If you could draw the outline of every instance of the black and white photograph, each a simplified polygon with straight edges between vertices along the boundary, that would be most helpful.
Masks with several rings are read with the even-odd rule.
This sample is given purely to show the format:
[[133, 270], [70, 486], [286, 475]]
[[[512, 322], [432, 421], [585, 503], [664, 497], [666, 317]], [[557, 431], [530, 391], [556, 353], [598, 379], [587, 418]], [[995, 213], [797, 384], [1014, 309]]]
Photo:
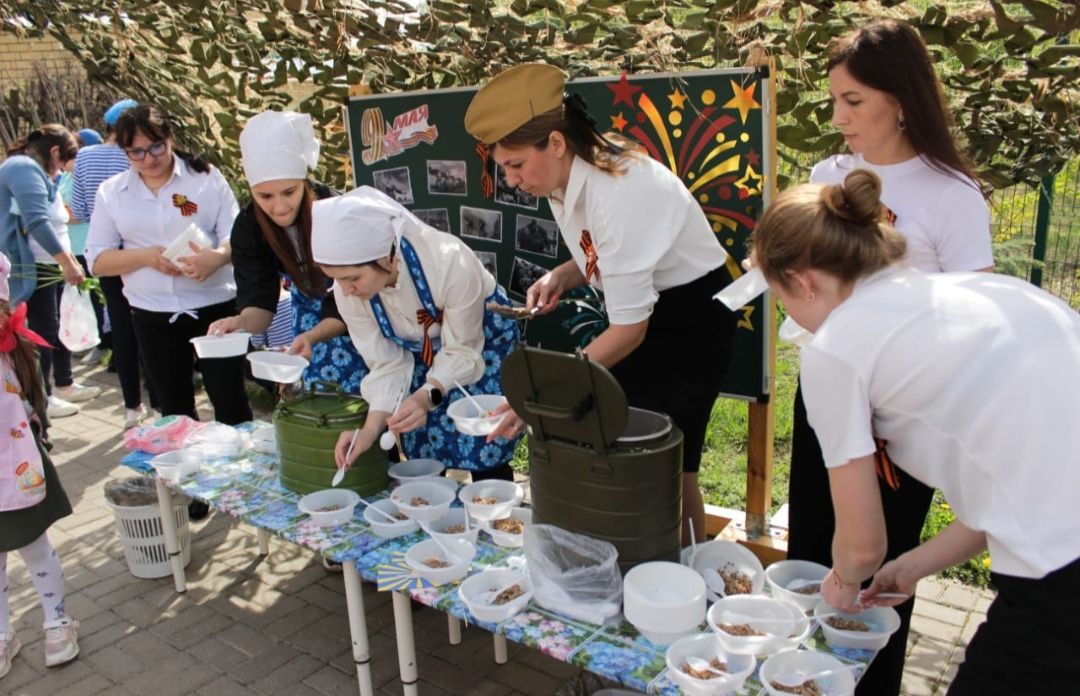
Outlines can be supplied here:
[[443, 208], [437, 209], [418, 209], [412, 211], [422, 222], [442, 232], [451, 232], [448, 213], [448, 209]]
[[427, 185], [429, 194], [438, 194], [462, 196], [467, 195], [467, 186], [466, 163], [460, 160], [428, 160], [427, 165]]
[[502, 212], [492, 210], [463, 206], [460, 209], [460, 222], [461, 236], [488, 241], [502, 242]]
[[556, 222], [525, 215], [516, 215], [516, 250], [538, 254], [556, 259], [558, 246], [558, 228]]
[[399, 203], [411, 205], [414, 201], [410, 175], [408, 167], [400, 167], [373, 172], [373, 183], [375, 188], [389, 196]]
[[500, 203], [536, 210], [538, 207], [538, 198], [516, 187], [509, 186], [505, 177], [505, 171], [502, 166], [497, 166], [497, 183], [495, 195], [495, 200]]
[[515, 256], [512, 269], [510, 281], [508, 289], [511, 293], [515, 293], [523, 299], [526, 295], [529, 287], [547, 273], [547, 269], [537, 264]]
[[476, 251], [475, 254], [481, 261], [483, 265], [492, 275], [498, 282], [497, 261], [497, 256], [495, 252], [481, 251]]

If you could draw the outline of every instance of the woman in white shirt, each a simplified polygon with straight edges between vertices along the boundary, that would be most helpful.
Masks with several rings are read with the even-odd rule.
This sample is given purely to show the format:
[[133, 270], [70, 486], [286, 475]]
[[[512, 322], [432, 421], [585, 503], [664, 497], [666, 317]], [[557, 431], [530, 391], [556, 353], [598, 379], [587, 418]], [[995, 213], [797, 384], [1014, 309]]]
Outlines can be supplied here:
[[[829, 90], [833, 101], [833, 123], [844, 136], [851, 154], [835, 155], [815, 165], [810, 182], [825, 184], [839, 183], [855, 168], [874, 170], [882, 182], [882, 199], [893, 225], [907, 239], [907, 265], [925, 272], [993, 270], [988, 208], [975, 174], [952, 139], [950, 116], [925, 45], [914, 28], [902, 22], [887, 20], [869, 24], [848, 35], [833, 48], [828, 61]], [[834, 520], [828, 490], [828, 479], [817, 440], [807, 421], [801, 389], [795, 396], [789, 494], [789, 557], [829, 564]], [[889, 537], [889, 558], [917, 546], [934, 491], [900, 469], [883, 469], [882, 496]], [[860, 681], [859, 696], [884, 696], [899, 694], [914, 599], [897, 607], [903, 623]]]
[[[527, 291], [527, 306], [545, 313], [554, 310], [562, 293], [587, 283], [603, 291], [610, 326], [584, 349], [590, 359], [611, 370], [626, 393], [630, 405], [667, 414], [683, 432], [683, 517], [704, 538], [705, 512], [697, 480], [707, 424], [727, 366], [735, 329], [735, 314], [711, 298], [730, 282], [729, 260], [696, 200], [674, 173], [641, 152], [636, 144], [615, 134], [601, 135], [579, 96], [564, 96], [565, 75], [553, 66], [532, 63], [502, 72], [477, 93], [467, 113], [465, 127], [473, 136], [490, 147], [494, 159], [503, 167], [508, 183], [536, 196], [546, 196], [573, 258], [544, 276]], [[506, 419], [495, 435], [521, 429], [519, 417]], [[689, 544], [689, 524], [683, 524], [683, 539]]]
[[505, 293], [472, 250], [458, 238], [429, 227], [393, 199], [366, 185], [339, 197], [316, 201], [312, 207], [311, 257], [332, 280], [337, 308], [361, 357], [371, 371], [360, 382], [360, 392], [371, 407], [364, 425], [356, 435], [349, 459], [345, 459], [355, 432], [342, 433], [336, 448], [337, 466], [350, 466], [360, 454], [375, 445], [385, 427], [400, 435], [406, 457], [439, 459], [449, 468], [469, 470], [474, 480], [494, 478], [513, 480], [510, 463], [518, 438], [485, 443], [483, 439], [458, 432], [446, 414], [448, 404], [464, 397], [455, 384], [466, 386], [474, 393], [499, 394], [501, 362], [521, 340], [516, 321], [487, 309], [488, 303], [510, 304]]
[[[970, 645], [948, 694], [1072, 693], [1080, 674], [1074, 653], [1080, 605], [1080, 510], [1074, 502], [1080, 486], [1080, 430], [1075, 425], [1080, 399], [1080, 316], [1063, 302], [1018, 279], [982, 273], [925, 274], [903, 266], [906, 239], [881, 218], [881, 183], [874, 173], [857, 169], [840, 185], [805, 185], [786, 192], [765, 212], [752, 237], [754, 259], [791, 316], [814, 335], [801, 351], [801, 376], [808, 415], [824, 454], [836, 518], [831, 571], [823, 582], [823, 597], [838, 609], [896, 601], [874, 598], [880, 591], [913, 594], [918, 580], [989, 549], [997, 596]], [[876, 439], [887, 440], [890, 458], [916, 480], [942, 491], [958, 519], [935, 537], [883, 565], [888, 537], [876, 470]], [[873, 576], [868, 590], [859, 589]]]
[[[87, 242], [87, 257], [95, 275], [122, 276], [125, 296], [131, 305], [135, 329], [150, 378], [159, 397], [163, 415], [184, 415], [196, 418], [191, 338], [204, 335], [212, 321], [235, 314], [236, 289], [230, 264], [229, 235], [239, 209], [235, 197], [221, 173], [201, 159], [175, 149], [171, 125], [165, 114], [154, 105], [143, 104], [124, 112], [115, 126], [116, 140], [131, 162], [131, 169], [107, 180], [98, 189]], [[244, 387], [244, 358], [240, 357], [200, 360], [199, 367], [217, 420], [230, 425], [252, 419]], [[190, 253], [179, 258], [179, 268], [162, 253], [191, 224], [197, 225], [212, 241], [206, 249], [192, 243]]]

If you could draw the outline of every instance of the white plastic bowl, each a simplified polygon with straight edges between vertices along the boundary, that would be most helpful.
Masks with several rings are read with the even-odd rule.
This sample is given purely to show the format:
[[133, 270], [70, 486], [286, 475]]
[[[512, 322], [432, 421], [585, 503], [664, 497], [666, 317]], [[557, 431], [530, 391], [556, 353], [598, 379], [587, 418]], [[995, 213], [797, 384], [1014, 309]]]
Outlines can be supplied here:
[[252, 448], [256, 451], [265, 454], [274, 454], [276, 451], [276, 435], [273, 426], [262, 426], [251, 432], [250, 436]]
[[624, 578], [623, 589], [624, 616], [644, 636], [656, 645], [666, 645], [685, 635], [696, 633], [705, 616], [706, 592], [704, 581], [695, 571], [677, 563], [659, 561], [640, 564], [631, 569]]
[[[524, 530], [519, 534], [499, 530], [494, 526], [502, 520], [492, 520], [483, 522], [486, 530], [496, 545], [507, 548], [519, 548], [523, 546], [524, 538]], [[514, 519], [522, 521], [526, 527], [532, 523], [532, 510], [527, 508], [518, 507], [511, 510], [510, 516], [502, 519]]]
[[[433, 521], [445, 515], [454, 499], [454, 491], [444, 485], [431, 481], [425, 481], [421, 480], [404, 484], [393, 490], [390, 498], [401, 512], [410, 518], [422, 522]], [[421, 498], [427, 501], [428, 505], [413, 505], [410, 501], [415, 498]]]
[[421, 577], [438, 586], [458, 580], [467, 574], [472, 560], [476, 552], [475, 546], [466, 540], [461, 539], [448, 541], [446, 545], [460, 560], [446, 568], [432, 568], [424, 563], [425, 559], [433, 558], [447, 560], [444, 552], [435, 540], [428, 539], [415, 544], [409, 548], [405, 556], [406, 563], [411, 568]]
[[197, 356], [204, 359], [213, 358], [223, 358], [243, 356], [247, 353], [250, 343], [251, 333], [239, 331], [218, 336], [207, 335], [191, 338], [190, 341], [194, 346]]
[[[354, 509], [358, 502], [360, 497], [356, 492], [349, 489], [338, 489], [332, 488], [313, 492], [301, 498], [298, 504], [299, 511], [309, 515], [316, 524], [321, 527], [332, 527], [347, 523], [352, 518]], [[332, 506], [333, 510], [322, 510]]]
[[[746, 547], [731, 541], [717, 539], [699, 544], [692, 558], [694, 569], [701, 575], [707, 567], [717, 571], [726, 570], [739, 572], [749, 577], [751, 581], [751, 594], [759, 594], [763, 592], [765, 584], [765, 574], [763, 566], [756, 556]], [[721, 597], [708, 588], [708, 600], [715, 601]]]
[[[519, 485], [510, 481], [494, 479], [470, 483], [462, 488], [458, 493], [458, 497], [466, 507], [474, 519], [481, 520], [489, 520], [502, 519], [510, 516], [512, 509], [519, 506], [524, 497], [524, 489]], [[476, 497], [485, 498], [495, 498], [498, 502], [494, 504], [487, 504], [472, 502]]]
[[[708, 622], [724, 649], [733, 653], [760, 656], [794, 648], [810, 635], [812, 623], [797, 606], [781, 600], [761, 595], [736, 595], [721, 599], [714, 603], [707, 613]], [[720, 628], [723, 617], [725, 612], [732, 612], [751, 617], [748, 624], [767, 635], [760, 636], [739, 636], [730, 634]], [[765, 619], [770, 621], [755, 624], [753, 619]]]
[[[837, 618], [856, 620], [862, 621], [870, 626], [871, 630], [866, 632], [842, 630], [834, 628], [828, 624], [827, 620], [819, 620], [827, 643], [834, 648], [849, 648], [871, 650], [880, 650], [887, 644], [890, 637], [900, 626], [901, 621], [898, 613], [891, 607], [872, 607], [859, 613], [852, 614], [842, 613]], [[835, 611], [823, 600], [814, 607], [814, 619], [823, 614]]]
[[765, 569], [765, 576], [772, 596], [799, 606], [805, 612], [812, 611], [821, 600], [820, 591], [812, 594], [803, 594], [787, 589], [788, 585], [798, 579], [819, 582], [823, 580], [828, 573], [829, 567], [811, 561], [799, 560], [784, 560], [773, 563]]
[[201, 448], [193, 446], [160, 454], [154, 457], [150, 463], [162, 479], [171, 483], [176, 483], [199, 472], [205, 460], [205, 453]]
[[389, 467], [388, 474], [391, 478], [401, 483], [429, 479], [440, 478], [445, 468], [440, 461], [433, 459], [411, 459], [396, 463]]
[[463, 508], [451, 508], [441, 517], [430, 522], [425, 522], [421, 525], [427, 533], [444, 541], [455, 539], [464, 539], [476, 544], [480, 529], [479, 525], [470, 520], [467, 532], [452, 533], [443, 531], [447, 528], [458, 525], [464, 526], [468, 517], [467, 511]]
[[[734, 692], [740, 689], [748, 676], [753, 673], [756, 663], [756, 658], [749, 655], [737, 655], [725, 651], [716, 636], [712, 632], [683, 637], [671, 644], [666, 653], [666, 661], [671, 677], [685, 694], [692, 696], [717, 696]], [[684, 672], [682, 668], [688, 656], [698, 657], [708, 662], [716, 657], [726, 664], [727, 676], [715, 676], [709, 679], [698, 679]]]
[[791, 650], [774, 655], [763, 662], [759, 672], [759, 679], [770, 696], [786, 696], [791, 692], [783, 692], [772, 687], [771, 682], [774, 676], [779, 673], [810, 674], [833, 669], [842, 669], [843, 671], [814, 680], [822, 691], [830, 696], [849, 696], [854, 693], [856, 683], [853, 670], [844, 669], [849, 666], [829, 654], [816, 651], [804, 650]]
[[394, 538], [418, 531], [420, 527], [419, 522], [411, 519], [398, 521], [394, 523], [389, 522], [386, 518], [372, 511], [372, 506], [392, 516], [398, 512], [397, 506], [390, 499], [383, 499], [364, 507], [363, 518], [370, 526], [375, 535], [382, 538]]
[[[508, 569], [489, 569], [468, 578], [460, 586], [458, 592], [463, 603], [478, 620], [493, 623], [501, 622], [515, 615], [525, 608], [532, 597], [533, 589], [529, 578], [519, 571]], [[487, 603], [492, 593], [515, 583], [520, 584], [525, 594], [501, 605]]]
[[447, 415], [454, 423], [456, 428], [464, 434], [468, 435], [485, 437], [491, 433], [506, 414], [501, 414], [490, 416], [484, 415], [507, 403], [507, 399], [503, 395], [479, 394], [472, 397], [483, 409], [478, 413], [476, 408], [468, 398], [462, 398], [449, 405], [447, 409]]
[[252, 375], [257, 378], [284, 384], [292, 384], [300, 379], [304, 370], [309, 366], [309, 361], [300, 356], [273, 351], [258, 351], [247, 354], [247, 358], [251, 365]]
[[181, 257], [193, 256], [195, 253], [188, 244], [192, 242], [202, 247], [209, 247], [213, 244], [209, 236], [195, 223], [191, 223], [175, 237], [169, 245], [163, 250], [162, 255], [180, 269], [184, 267], [178, 262]]

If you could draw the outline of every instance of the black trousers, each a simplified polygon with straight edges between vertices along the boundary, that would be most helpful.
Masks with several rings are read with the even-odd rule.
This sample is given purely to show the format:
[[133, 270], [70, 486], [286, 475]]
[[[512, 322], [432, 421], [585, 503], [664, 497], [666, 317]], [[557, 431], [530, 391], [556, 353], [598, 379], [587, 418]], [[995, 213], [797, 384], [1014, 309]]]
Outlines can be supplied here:
[[[58, 387], [65, 387], [73, 384], [72, 363], [71, 353], [59, 339], [59, 309], [60, 299], [65, 283], [60, 283], [44, 287], [38, 286], [27, 301], [27, 326], [42, 337], [52, 348], [38, 347], [39, 358], [46, 394], [51, 396], [53, 383]], [[51, 268], [42, 264], [38, 264], [39, 268]]]
[[119, 276], [112, 277], [100, 277], [99, 281], [106, 298], [106, 308], [109, 314], [111, 329], [113, 360], [120, 384], [125, 408], [136, 409], [142, 404], [140, 384], [140, 365], [146, 377], [146, 386], [151, 407], [155, 408], [159, 406], [157, 395], [140, 352], [132, 317], [132, 310], [123, 293], [123, 282]]
[[[808, 421], [800, 387], [796, 392], [793, 419], [793, 436], [789, 486], [789, 529], [788, 558], [813, 561], [832, 567], [831, 547], [835, 526], [835, 515], [830, 494], [829, 479], [818, 440]], [[886, 560], [891, 560], [920, 544], [920, 535], [933, 498], [933, 490], [897, 467], [900, 486], [895, 492], [879, 479], [888, 545]], [[892, 696], [900, 693], [911, 616], [915, 600], [913, 598], [895, 607], [900, 616], [901, 624], [888, 643], [877, 655], [858, 683], [856, 694], [860, 696]]]
[[[133, 308], [132, 317], [139, 344], [160, 403], [163, 415], [184, 415], [198, 419], [195, 403], [193, 349], [189, 339], [205, 335], [210, 324], [215, 320], [236, 314], [235, 301], [230, 301], [197, 309], [197, 319], [185, 314], [175, 315], [169, 312], [154, 312]], [[245, 389], [244, 380], [245, 356], [228, 358], [197, 360], [198, 366], [215, 413], [215, 420], [226, 424], [233, 425], [251, 420], [252, 416]]]
[[626, 394], [629, 405], [668, 415], [684, 434], [683, 472], [698, 472], [709, 420], [729, 363], [738, 315], [712, 297], [732, 281], [727, 267], [719, 267], [693, 282], [660, 292], [649, 321], [646, 337], [640, 346], [611, 370]]
[[964, 661], [947, 693], [951, 696], [1012, 696], [1018, 694], [1076, 694], [1080, 688], [1080, 663], [1075, 654], [1080, 641], [1076, 630], [1080, 620], [1080, 558], [1040, 579], [1031, 579], [992, 573], [991, 580], [998, 593], [988, 610], [987, 619], [979, 628], [967, 649]]

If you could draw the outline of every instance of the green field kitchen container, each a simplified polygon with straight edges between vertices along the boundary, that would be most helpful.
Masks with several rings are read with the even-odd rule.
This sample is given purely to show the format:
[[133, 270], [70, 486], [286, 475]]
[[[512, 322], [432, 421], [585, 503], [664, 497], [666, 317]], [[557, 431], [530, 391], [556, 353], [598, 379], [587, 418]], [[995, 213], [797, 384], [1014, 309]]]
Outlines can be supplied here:
[[618, 549], [620, 568], [624, 573], [636, 564], [657, 559], [678, 562], [681, 542], [683, 434], [666, 415], [629, 407], [624, 391], [609, 371], [584, 356], [524, 347], [517, 350], [504, 361], [501, 374], [502, 388], [512, 407], [530, 425], [529, 448], [531, 498], [534, 522], [550, 524], [612, 543]]
[[[274, 413], [273, 422], [280, 461], [280, 479], [283, 486], [297, 493], [304, 494], [328, 488], [336, 471], [334, 449], [341, 432], [363, 427], [368, 411], [368, 403], [358, 396], [346, 394], [338, 385], [316, 381], [308, 392], [294, 399], [280, 403]], [[360, 456], [346, 473], [339, 487], [352, 489], [364, 497], [386, 489], [388, 485], [386, 452], [376, 445]]]

